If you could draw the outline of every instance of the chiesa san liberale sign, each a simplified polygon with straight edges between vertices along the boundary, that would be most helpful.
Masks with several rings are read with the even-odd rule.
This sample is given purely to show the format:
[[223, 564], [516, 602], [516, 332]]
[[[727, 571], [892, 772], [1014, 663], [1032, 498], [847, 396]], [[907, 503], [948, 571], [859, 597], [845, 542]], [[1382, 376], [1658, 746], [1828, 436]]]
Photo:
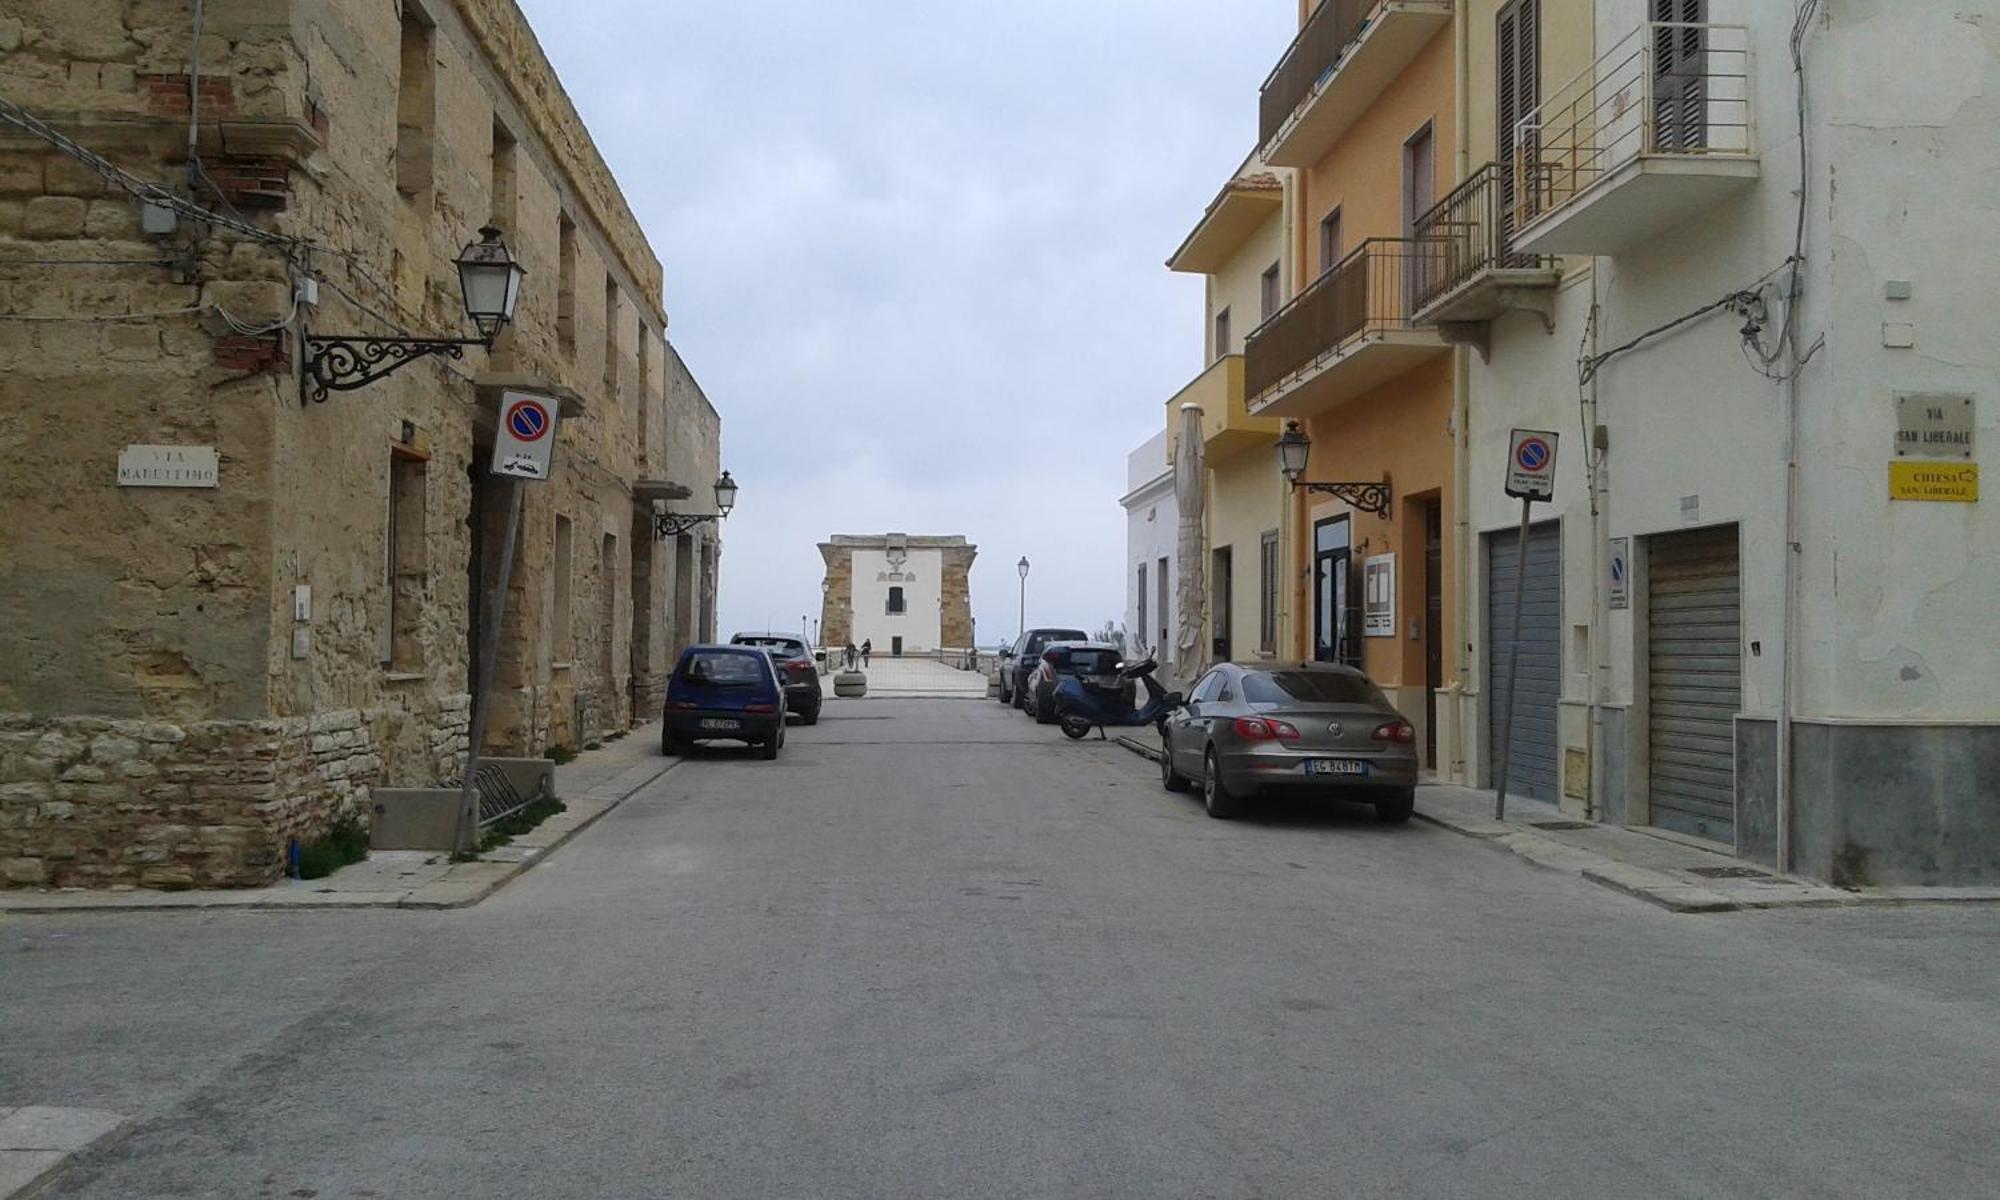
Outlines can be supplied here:
[[1978, 500], [1978, 464], [1974, 461], [1976, 413], [1974, 397], [1962, 394], [1898, 393], [1894, 402], [1896, 422], [1892, 461], [1889, 465], [1889, 493], [1892, 500], [1971, 503]]

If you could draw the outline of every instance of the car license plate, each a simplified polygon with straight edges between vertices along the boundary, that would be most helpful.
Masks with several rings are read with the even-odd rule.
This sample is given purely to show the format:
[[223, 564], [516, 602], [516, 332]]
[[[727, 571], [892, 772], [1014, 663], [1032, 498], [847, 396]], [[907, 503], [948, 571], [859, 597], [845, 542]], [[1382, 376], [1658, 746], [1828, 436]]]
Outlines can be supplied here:
[[739, 728], [740, 723], [736, 720], [708, 718], [700, 721], [700, 727], [705, 730], [732, 731]]
[[1307, 773], [1315, 775], [1351, 775], [1364, 776], [1368, 774], [1368, 765], [1365, 761], [1344, 759], [1312, 759], [1307, 761]]

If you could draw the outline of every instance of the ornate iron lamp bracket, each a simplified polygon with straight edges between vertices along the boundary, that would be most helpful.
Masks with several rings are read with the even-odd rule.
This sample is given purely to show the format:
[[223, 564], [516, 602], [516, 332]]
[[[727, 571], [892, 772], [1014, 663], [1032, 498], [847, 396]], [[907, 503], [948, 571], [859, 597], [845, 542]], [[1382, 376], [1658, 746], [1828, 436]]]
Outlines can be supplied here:
[[653, 514], [654, 533], [657, 539], [663, 539], [689, 533], [704, 524], [719, 520], [719, 514], [687, 514], [662, 512]]
[[421, 358], [435, 356], [462, 360], [465, 346], [491, 347], [490, 338], [353, 337], [308, 335], [304, 339], [304, 369], [301, 376], [301, 404], [326, 402], [331, 391], [353, 391], [380, 379]]
[[1360, 511], [1386, 517], [1390, 516], [1392, 495], [1390, 482], [1300, 482], [1293, 485], [1310, 493], [1333, 495]]

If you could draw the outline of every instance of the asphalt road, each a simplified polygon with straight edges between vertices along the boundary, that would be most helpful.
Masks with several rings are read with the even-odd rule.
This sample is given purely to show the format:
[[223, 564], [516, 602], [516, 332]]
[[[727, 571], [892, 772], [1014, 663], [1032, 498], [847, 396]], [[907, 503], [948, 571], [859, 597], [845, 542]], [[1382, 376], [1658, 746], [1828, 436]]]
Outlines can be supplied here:
[[132, 1117], [47, 1193], [66, 1197], [1309, 1197], [1986, 1197], [2000, 1190], [2000, 909], [1943, 907], [1675, 916], [1423, 824], [1384, 829], [1366, 814], [1289, 808], [1248, 823], [1219, 823], [1159, 787], [1152, 765], [1107, 743], [1074, 744], [988, 702], [886, 701], [833, 706], [772, 765], [724, 751], [671, 772], [499, 895], [468, 912], [240, 913], [37, 917], [0, 921], [0, 1103], [108, 1108]]

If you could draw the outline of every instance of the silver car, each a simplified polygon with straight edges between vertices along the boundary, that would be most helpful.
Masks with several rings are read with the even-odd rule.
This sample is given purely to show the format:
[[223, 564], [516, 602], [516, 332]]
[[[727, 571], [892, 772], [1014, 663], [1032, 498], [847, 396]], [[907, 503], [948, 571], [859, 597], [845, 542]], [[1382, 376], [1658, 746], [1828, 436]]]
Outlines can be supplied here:
[[1161, 768], [1164, 787], [1177, 792], [1199, 782], [1208, 814], [1222, 820], [1240, 815], [1246, 802], [1260, 792], [1283, 790], [1373, 803], [1382, 822], [1402, 822], [1412, 815], [1418, 770], [1414, 728], [1363, 673], [1347, 666], [1304, 662], [1269, 668], [1252, 668], [1226, 663], [1214, 667], [1197, 682], [1185, 703], [1168, 716], [1162, 730]]

